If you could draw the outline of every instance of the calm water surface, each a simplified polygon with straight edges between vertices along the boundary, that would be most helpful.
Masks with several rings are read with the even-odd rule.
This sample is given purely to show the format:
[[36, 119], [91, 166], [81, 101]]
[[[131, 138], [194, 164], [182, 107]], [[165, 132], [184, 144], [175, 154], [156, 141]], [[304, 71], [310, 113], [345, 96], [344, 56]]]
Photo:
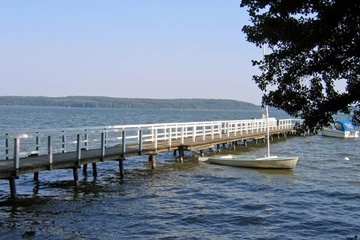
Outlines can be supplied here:
[[[283, 138], [272, 142], [272, 153], [280, 155], [284, 154], [299, 155], [299, 161], [295, 170], [254, 170], [213, 165], [198, 162], [190, 157], [183, 163], [178, 163], [171, 153], [162, 153], [157, 156], [157, 169], [152, 171], [145, 156], [130, 158], [125, 161], [125, 179], [120, 179], [116, 162], [106, 162], [98, 165], [98, 178], [93, 180], [90, 172], [88, 177], [83, 176], [77, 189], [73, 187], [72, 170], [66, 170], [40, 173], [40, 183], [36, 184], [32, 181], [32, 175], [22, 175], [17, 181], [18, 201], [9, 201], [9, 187], [7, 181], [0, 181], [0, 239], [216, 239], [344, 239], [360, 234], [359, 202], [360, 198], [360, 175], [359, 140], [346, 140], [323, 137], [319, 136]], [[242, 119], [254, 117], [261, 118], [261, 112], [234, 111], [202, 111], [112, 109], [76, 109], [36, 107], [0, 107], [0, 135], [12, 131], [26, 131], [47, 128], [57, 128], [127, 124]], [[238, 145], [237, 152], [266, 155], [266, 147], [262, 144], [251, 144], [246, 148]]]

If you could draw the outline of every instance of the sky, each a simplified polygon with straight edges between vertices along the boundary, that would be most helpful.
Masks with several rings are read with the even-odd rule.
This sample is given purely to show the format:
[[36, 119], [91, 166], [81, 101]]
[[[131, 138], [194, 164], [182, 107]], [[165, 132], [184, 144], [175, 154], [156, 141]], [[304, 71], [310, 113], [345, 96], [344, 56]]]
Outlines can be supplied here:
[[262, 51], [253, 44], [246, 41], [246, 36], [241, 30], [244, 25], [249, 23], [249, 17], [245, 9], [239, 8], [240, 0], [69, 0], [0, 0], [0, 96], [45, 96], [49, 97], [80, 96], [102, 96], [124, 98], [143, 98], [166, 99], [184, 98], [229, 99], [261, 104], [262, 94], [251, 77], [259, 72], [258, 68], [252, 66], [251, 60], [258, 60], [262, 58]]

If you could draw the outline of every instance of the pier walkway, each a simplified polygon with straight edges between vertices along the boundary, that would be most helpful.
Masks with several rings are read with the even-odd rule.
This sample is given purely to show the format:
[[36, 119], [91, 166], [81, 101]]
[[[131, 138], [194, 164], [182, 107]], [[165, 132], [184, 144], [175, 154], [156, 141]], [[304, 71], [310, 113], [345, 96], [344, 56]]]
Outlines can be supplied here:
[[60, 130], [44, 130], [31, 133], [14, 134], [8, 133], [0, 137], [4, 145], [0, 145], [0, 179], [4, 179], [9, 181], [12, 199], [16, 197], [16, 190], [15, 181], [20, 175], [34, 173], [34, 181], [38, 180], [39, 172], [60, 169], [72, 169], [75, 183], [78, 184], [78, 170], [82, 165], [84, 173], [86, 173], [88, 164], [92, 164], [94, 178], [97, 174], [96, 163], [109, 160], [119, 161], [120, 176], [124, 175], [123, 159], [139, 155], [148, 155], [154, 169], [156, 164], [155, 159], [156, 154], [165, 151], [178, 151], [180, 161], [183, 161], [184, 151], [200, 152], [200, 156], [205, 149], [211, 149], [221, 144], [234, 143], [241, 141], [245, 144], [248, 139], [265, 139], [268, 123], [271, 135], [285, 135], [294, 132], [294, 126], [300, 120], [290, 119], [280, 119], [270, 118], [268, 119], [259, 119], [224, 121], [192, 122], [112, 126], [80, 128], [71, 128]]

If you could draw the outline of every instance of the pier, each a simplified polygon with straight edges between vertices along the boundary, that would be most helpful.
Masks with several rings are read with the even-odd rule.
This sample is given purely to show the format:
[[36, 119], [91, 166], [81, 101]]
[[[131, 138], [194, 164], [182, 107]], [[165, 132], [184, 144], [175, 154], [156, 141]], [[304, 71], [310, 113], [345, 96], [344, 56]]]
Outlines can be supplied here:
[[54, 171], [58, 169], [68, 169], [72, 170], [75, 186], [79, 180], [78, 170], [82, 168], [83, 173], [87, 175], [87, 166], [91, 164], [93, 177], [97, 177], [97, 163], [105, 161], [118, 161], [120, 176], [124, 178], [124, 160], [139, 155], [147, 155], [152, 167], [156, 168], [156, 155], [161, 152], [170, 151], [177, 152], [180, 162], [184, 161], [184, 151], [190, 151], [201, 156], [205, 150], [217, 149], [224, 144], [231, 144], [235, 145], [240, 142], [246, 145], [247, 141], [265, 139], [268, 124], [270, 136], [285, 136], [294, 132], [294, 126], [301, 120], [289, 119], [280, 119], [271, 118], [267, 119], [258, 119], [223, 121], [191, 122], [133, 125], [121, 125], [96, 127], [43, 130], [31, 133], [7, 133], [1, 136], [3, 144], [0, 145], [0, 179], [9, 181], [11, 199], [16, 197], [16, 181], [22, 174], [34, 174], [34, 181], [38, 181], [40, 171]]

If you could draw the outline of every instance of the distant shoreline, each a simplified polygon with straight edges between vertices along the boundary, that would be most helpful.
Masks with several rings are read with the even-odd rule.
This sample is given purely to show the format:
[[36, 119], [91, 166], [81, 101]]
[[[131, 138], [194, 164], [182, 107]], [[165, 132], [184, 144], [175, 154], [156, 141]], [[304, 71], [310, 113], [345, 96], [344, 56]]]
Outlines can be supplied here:
[[220, 99], [158, 99], [136, 98], [117, 98], [109, 97], [87, 96], [50, 97], [22, 96], [0, 96], [0, 105], [5, 106], [41, 106], [75, 108], [121, 108], [128, 109], [126, 108], [137, 109], [167, 109], [198, 110], [233, 110], [252, 111], [261, 110], [261, 106], [246, 102], [234, 100]]

